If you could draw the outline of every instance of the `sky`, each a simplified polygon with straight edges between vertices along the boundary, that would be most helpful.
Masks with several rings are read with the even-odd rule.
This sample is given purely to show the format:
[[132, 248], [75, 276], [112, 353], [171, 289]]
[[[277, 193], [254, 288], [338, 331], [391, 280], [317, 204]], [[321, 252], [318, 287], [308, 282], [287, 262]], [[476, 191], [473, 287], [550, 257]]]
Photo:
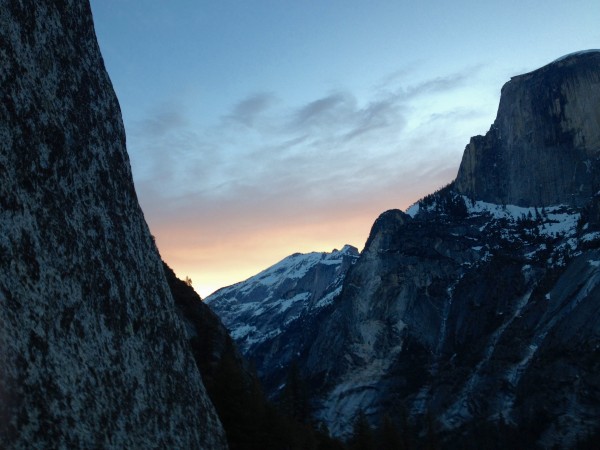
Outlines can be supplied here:
[[404, 209], [425, 195], [453, 181], [470, 136], [486, 133], [495, 117], [502, 85], [513, 76], [533, 70], [567, 53], [600, 47], [599, 0], [507, 0], [501, 1], [471, 0], [395, 0], [91, 0], [96, 32], [105, 63], [120, 102], [136, 191], [147, 221], [162, 256], [181, 278], [190, 277], [196, 290], [203, 298], [217, 289], [248, 278], [292, 253], [340, 249], [347, 243], [362, 249], [375, 219], [387, 209]]

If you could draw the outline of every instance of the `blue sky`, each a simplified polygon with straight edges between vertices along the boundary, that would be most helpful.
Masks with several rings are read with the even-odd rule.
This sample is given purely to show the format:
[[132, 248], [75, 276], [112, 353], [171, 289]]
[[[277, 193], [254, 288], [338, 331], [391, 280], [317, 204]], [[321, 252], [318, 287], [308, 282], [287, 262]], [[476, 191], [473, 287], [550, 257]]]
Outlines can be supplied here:
[[600, 47], [600, 4], [597, 0], [547, 1], [327, 1], [275, 1], [91, 0], [99, 44], [121, 105], [136, 188], [147, 219], [164, 258], [181, 277], [190, 276], [201, 295], [248, 277], [295, 251], [328, 251], [348, 243], [362, 248], [376, 215], [390, 208], [405, 208], [423, 195], [453, 180], [464, 148], [471, 135], [484, 134], [494, 119], [502, 84], [512, 76], [535, 69], [573, 51]]

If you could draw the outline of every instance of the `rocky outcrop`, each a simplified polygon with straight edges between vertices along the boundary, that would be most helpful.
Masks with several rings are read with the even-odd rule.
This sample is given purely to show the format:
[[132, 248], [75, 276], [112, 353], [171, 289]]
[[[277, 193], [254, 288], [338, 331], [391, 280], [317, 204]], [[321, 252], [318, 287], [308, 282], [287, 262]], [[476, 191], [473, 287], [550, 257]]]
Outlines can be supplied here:
[[576, 209], [554, 208], [545, 209], [506, 207], [465, 200], [449, 187], [423, 201], [408, 214], [389, 210], [377, 220], [359, 261], [349, 270], [332, 314], [320, 323], [316, 337], [301, 364], [302, 372], [315, 389], [315, 414], [334, 434], [346, 437], [356, 416], [362, 411], [375, 423], [386, 413], [400, 423], [405, 414], [416, 424], [431, 416], [448, 448], [486, 448], [485, 441], [477, 432], [483, 425], [497, 427], [482, 434], [488, 438], [519, 437], [521, 444], [568, 447], [600, 427], [596, 418], [600, 412], [600, 380], [595, 374], [600, 340], [598, 314], [600, 292], [599, 234], [586, 225], [578, 229], [579, 214]]
[[0, 5], [0, 80], [2, 100], [0, 104], [0, 382], [0, 443], [7, 448], [226, 448], [225, 437], [186, 342], [183, 327], [177, 315], [156, 247], [138, 204], [131, 177], [120, 110], [96, 42], [89, 3], [71, 0], [56, 2], [27, 0]]
[[600, 51], [589, 51], [569, 55], [530, 73], [514, 77], [503, 87], [496, 120], [486, 135], [474, 137], [466, 147], [456, 181], [457, 191], [472, 198], [499, 204], [511, 204], [523, 206], [538, 206], [563, 204], [583, 206], [600, 187]]

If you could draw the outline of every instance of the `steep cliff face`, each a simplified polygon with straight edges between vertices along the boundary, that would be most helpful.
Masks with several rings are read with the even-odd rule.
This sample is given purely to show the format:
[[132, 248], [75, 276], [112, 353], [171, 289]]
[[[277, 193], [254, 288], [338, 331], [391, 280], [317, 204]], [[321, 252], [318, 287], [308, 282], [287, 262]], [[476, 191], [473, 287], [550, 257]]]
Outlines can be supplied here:
[[0, 443], [11, 448], [226, 448], [223, 432], [185, 341], [184, 330], [176, 314], [159, 256], [138, 204], [131, 177], [119, 107], [96, 42], [90, 8], [86, 2], [64, 0], [60, 2], [40, 1], [4, 2], [0, 7], [0, 80], [2, 100], [0, 104], [0, 322]]
[[477, 449], [477, 430], [483, 425], [504, 423], [505, 431], [489, 431], [489, 435], [521, 436], [521, 442], [546, 447], [572, 445], [579, 438], [594, 432], [600, 425], [595, 417], [600, 413], [600, 380], [596, 374], [600, 338], [597, 311], [600, 306], [600, 275], [598, 223], [576, 227], [581, 217], [577, 209], [554, 207], [545, 209], [509, 207], [471, 201], [456, 194], [450, 187], [424, 200], [407, 214], [395, 210], [384, 213], [376, 222], [359, 261], [349, 270], [341, 293], [330, 316], [321, 322], [307, 357], [300, 362], [304, 374], [316, 389], [316, 415], [337, 435], [346, 436], [355, 417], [362, 411], [375, 423], [386, 413], [399, 420], [405, 413], [416, 423], [431, 414], [449, 447], [464, 448], [465, 442]]
[[514, 77], [503, 87], [496, 120], [486, 135], [474, 137], [466, 148], [456, 181], [456, 187], [458, 191], [472, 198], [500, 204], [513, 204], [523, 206], [538, 206], [562, 204], [582, 206], [600, 187], [600, 51], [588, 51], [566, 56], [533, 72]]
[[[323, 401], [317, 414], [330, 428], [334, 434], [343, 435], [349, 432], [356, 416], [361, 410], [374, 417], [384, 413], [389, 405], [400, 402], [415, 387], [409, 387], [426, 378], [430, 352], [438, 351], [439, 343], [444, 332], [440, 328], [440, 315], [448, 298], [448, 290], [459, 278], [463, 270], [461, 263], [475, 260], [477, 256], [468, 237], [458, 237], [459, 230], [439, 224], [423, 224], [396, 209], [381, 215], [377, 220], [358, 262], [347, 274], [342, 292], [331, 316], [321, 323], [303, 368], [319, 391]], [[400, 363], [404, 369], [393, 368], [399, 358], [409, 350], [410, 356]], [[400, 378], [393, 381], [389, 376], [392, 370], [396, 370]]]

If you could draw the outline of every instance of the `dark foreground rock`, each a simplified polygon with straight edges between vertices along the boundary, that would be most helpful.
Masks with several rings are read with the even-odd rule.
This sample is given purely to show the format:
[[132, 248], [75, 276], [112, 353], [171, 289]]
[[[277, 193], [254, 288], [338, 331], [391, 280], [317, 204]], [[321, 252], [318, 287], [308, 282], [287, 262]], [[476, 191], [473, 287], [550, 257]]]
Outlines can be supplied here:
[[3, 2], [0, 9], [0, 319], [0, 440], [3, 448], [227, 448], [223, 432], [191, 354], [167, 284], [160, 259], [137, 201], [131, 176], [119, 106], [108, 77], [96, 42], [89, 4], [85, 1], [25, 1]]

